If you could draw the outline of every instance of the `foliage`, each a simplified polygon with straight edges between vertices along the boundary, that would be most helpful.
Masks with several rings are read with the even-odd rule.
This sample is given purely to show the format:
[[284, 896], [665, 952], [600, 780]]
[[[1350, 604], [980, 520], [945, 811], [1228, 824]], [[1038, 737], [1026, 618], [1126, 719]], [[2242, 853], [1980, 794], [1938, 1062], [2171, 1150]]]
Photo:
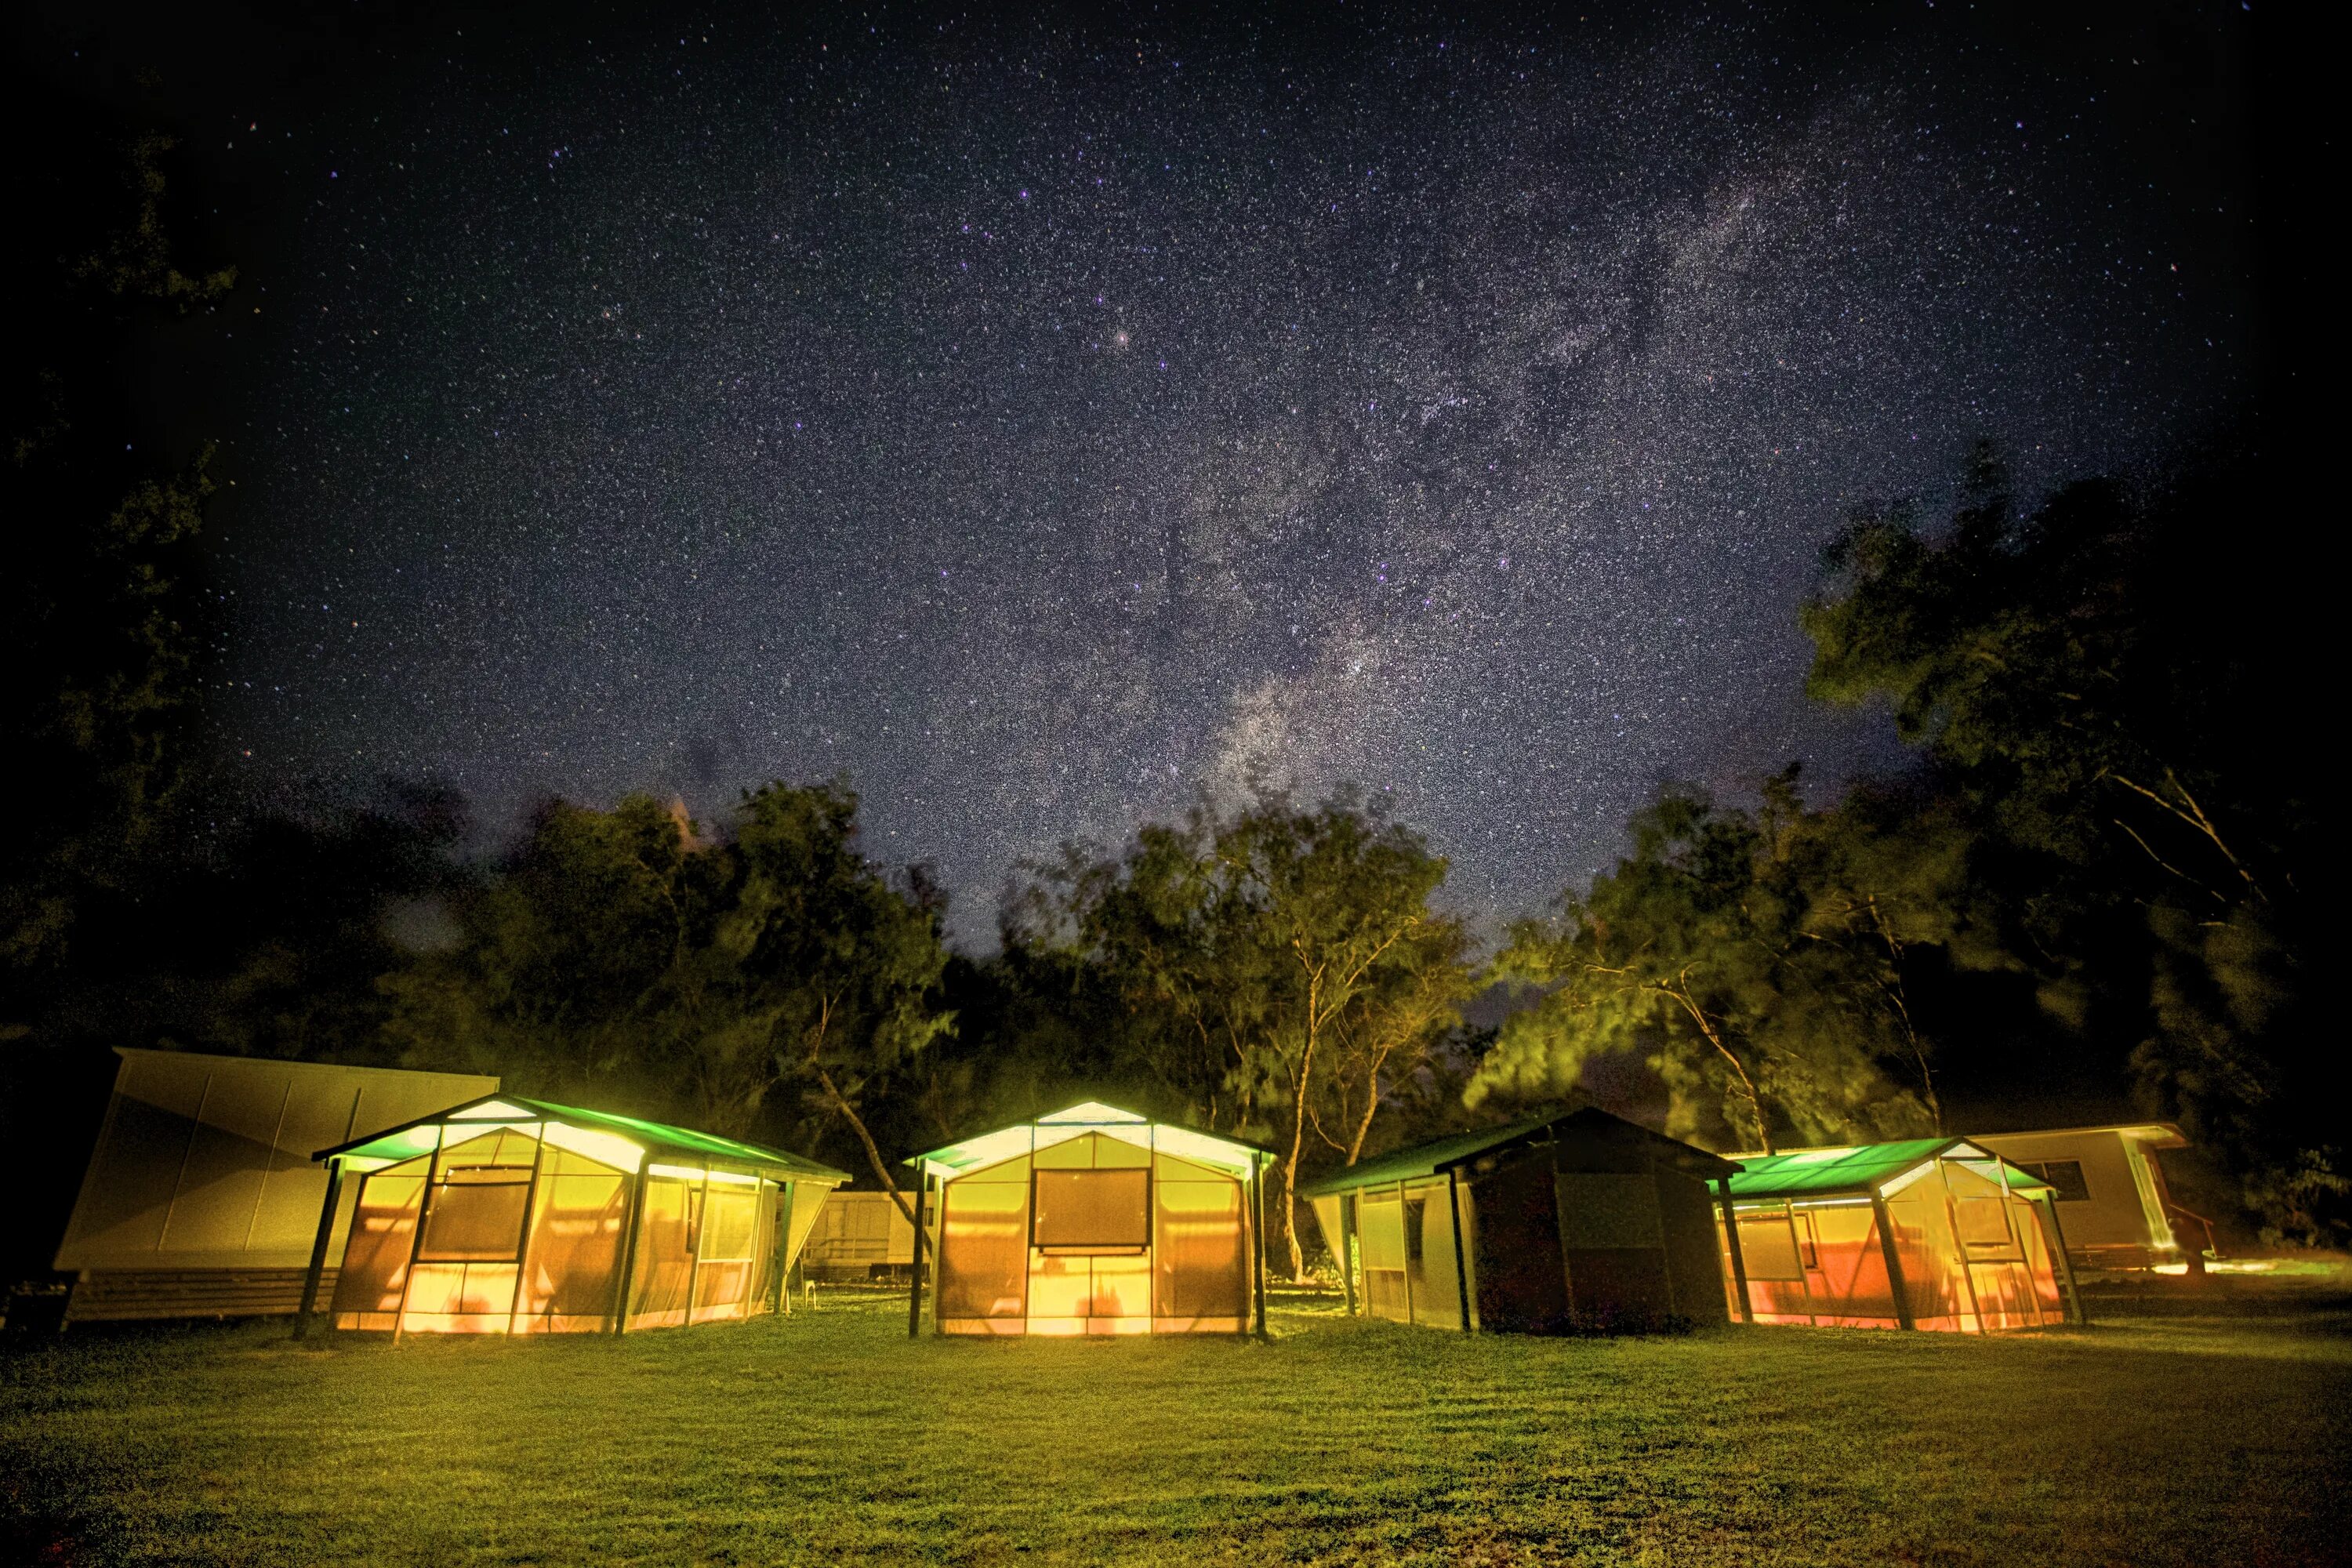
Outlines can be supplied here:
[[51, 243], [10, 247], [8, 285], [18, 310], [1, 378], [0, 514], [8, 518], [8, 568], [0, 574], [0, 659], [9, 670], [0, 710], [16, 776], [37, 792], [35, 819], [0, 847], [0, 1031], [23, 1032], [58, 983], [76, 922], [94, 902], [136, 900], [149, 868], [174, 852], [173, 807], [188, 769], [184, 729], [194, 707], [205, 623], [193, 547], [212, 493], [209, 446], [176, 464], [136, 452], [112, 362], [116, 345], [223, 296], [235, 281], [232, 268], [193, 279], [173, 267], [163, 208], [167, 138], [146, 132], [121, 142], [61, 132], [43, 154], [48, 179], [27, 184], [32, 200], [13, 215]]
[[1428, 1068], [1470, 987], [1469, 939], [1458, 921], [1430, 907], [1446, 867], [1417, 834], [1375, 816], [1344, 793], [1309, 809], [1271, 795], [1223, 817], [1200, 809], [1180, 826], [1147, 824], [1116, 861], [1070, 851], [1014, 898], [1007, 912], [1003, 964], [1030, 974], [1054, 974], [1062, 993], [1113, 1025], [1123, 1077], [1143, 1088], [1149, 1104], [1199, 1125], [1271, 1138], [1279, 1156], [1269, 1213], [1293, 1275], [1305, 1266], [1290, 1196], [1318, 1142], [1349, 1163], [1361, 1156], [1385, 1097]]
[[[2070, 486], [2029, 512], [2015, 503], [1998, 462], [1980, 452], [1960, 508], [1933, 531], [1911, 504], [1857, 515], [1831, 547], [1832, 584], [1802, 614], [1816, 650], [1811, 689], [1832, 702], [1888, 701], [1904, 736], [1920, 748], [1950, 813], [1978, 841], [1985, 888], [2044, 982], [2045, 996], [2094, 1046], [2127, 1058], [2147, 1110], [2180, 1119], [2192, 1139], [2225, 1152], [2279, 1230], [2311, 1237], [2340, 1232], [2352, 1212], [2327, 1177], [2345, 1164], [2340, 1137], [2322, 1119], [2305, 990], [2314, 919], [2306, 904], [2317, 833], [2320, 732], [2294, 700], [2298, 673], [2312, 667], [2321, 608], [2259, 552], [2232, 547], [2216, 532], [2263, 491], [2261, 464], [2223, 454], [2139, 491], [2105, 481]], [[2280, 1201], [2296, 1170], [2311, 1205]]]
[[856, 797], [843, 785], [770, 785], [745, 794], [729, 837], [704, 843], [682, 810], [638, 795], [604, 812], [557, 801], [541, 809], [519, 850], [455, 904], [456, 942], [383, 980], [394, 1007], [389, 1029], [408, 1063], [498, 1071], [520, 1089], [636, 1106], [728, 1135], [759, 1131], [772, 1091], [786, 1085], [852, 1131], [886, 1186], [896, 1187], [860, 1113], [868, 1092], [900, 1071], [952, 1022], [934, 1005], [945, 962], [938, 900], [919, 877], [896, 882], [856, 851]]
[[1670, 1090], [1670, 1133], [1770, 1152], [1784, 1141], [1832, 1142], [1918, 1134], [1938, 1125], [1931, 1042], [1911, 1005], [1905, 976], [1917, 949], [1932, 944], [1979, 964], [2003, 961], [1979, 942], [1965, 911], [1959, 847], [1928, 820], [1888, 829], [1885, 797], [1867, 793], [1832, 811], [1805, 811], [1791, 771], [1768, 782], [1760, 815], [1720, 807], [1695, 790], [1670, 789], [1632, 823], [1633, 849], [1581, 898], [1565, 897], [1560, 919], [1515, 924], [1496, 972], [1541, 992], [1507, 1022], [1471, 1093], [1535, 1099], [1569, 1089], [1595, 1056], [1641, 1051]]

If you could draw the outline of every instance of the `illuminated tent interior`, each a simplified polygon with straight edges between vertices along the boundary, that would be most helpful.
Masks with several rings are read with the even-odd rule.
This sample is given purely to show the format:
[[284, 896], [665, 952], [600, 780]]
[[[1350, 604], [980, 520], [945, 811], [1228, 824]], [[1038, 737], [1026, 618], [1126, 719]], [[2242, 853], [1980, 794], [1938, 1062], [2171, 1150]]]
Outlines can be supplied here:
[[1730, 1157], [1744, 1167], [1727, 1182], [1735, 1224], [1717, 1232], [1733, 1308], [1743, 1320], [1760, 1323], [1982, 1331], [2042, 1326], [2081, 1318], [2050, 1184], [1966, 1139], [1933, 1139]]
[[[741, 1319], [786, 1307], [782, 1280], [842, 1173], [787, 1152], [658, 1123], [504, 1094], [483, 1098], [316, 1155], [331, 1168], [326, 1215], [334, 1215], [338, 1187], [355, 1175], [359, 1186], [330, 1312], [334, 1328], [402, 1332], [523, 1333], [613, 1331]], [[331, 1241], [322, 1223], [301, 1312], [308, 1322]]]
[[917, 1156], [919, 1218], [936, 1269], [918, 1264], [910, 1305], [910, 1331], [919, 1329], [927, 1299], [937, 1332], [971, 1335], [1089, 1335], [1246, 1331], [1264, 1328], [1261, 1178], [1271, 1153], [1248, 1144], [1090, 1101]]
[[1736, 1168], [1707, 1152], [1593, 1108], [1440, 1140], [1361, 1163], [1303, 1187], [1342, 1274], [1349, 1310], [1390, 1320], [1465, 1331], [1561, 1332], [1590, 1325], [1648, 1323], [1673, 1314], [1703, 1322], [1724, 1321], [1725, 1309], [1708, 1184]]

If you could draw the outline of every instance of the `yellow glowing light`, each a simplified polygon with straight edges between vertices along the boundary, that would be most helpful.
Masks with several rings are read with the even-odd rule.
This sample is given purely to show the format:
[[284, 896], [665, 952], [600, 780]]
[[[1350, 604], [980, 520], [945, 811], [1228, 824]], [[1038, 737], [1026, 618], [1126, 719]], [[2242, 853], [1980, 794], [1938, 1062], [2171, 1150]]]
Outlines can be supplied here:
[[562, 1122], [550, 1121], [545, 1124], [545, 1142], [625, 1172], [635, 1173], [644, 1162], [646, 1152], [641, 1146], [619, 1135], [596, 1130], [577, 1128]]
[[699, 1183], [707, 1178], [713, 1184], [755, 1187], [761, 1185], [761, 1177], [736, 1173], [656, 1162], [647, 1168], [651, 1174]]
[[494, 1100], [461, 1110], [448, 1117], [452, 1121], [527, 1121], [534, 1119], [530, 1111], [501, 1100]]

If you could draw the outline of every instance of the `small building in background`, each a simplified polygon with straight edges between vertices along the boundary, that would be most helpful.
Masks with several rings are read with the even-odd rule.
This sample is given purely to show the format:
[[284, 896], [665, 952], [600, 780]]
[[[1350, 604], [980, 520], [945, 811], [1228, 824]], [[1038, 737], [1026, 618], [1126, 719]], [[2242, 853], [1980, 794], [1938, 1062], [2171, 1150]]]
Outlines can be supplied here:
[[1726, 1313], [1709, 1184], [1730, 1176], [1738, 1168], [1717, 1156], [1593, 1108], [1435, 1141], [1360, 1164], [1303, 1187], [1346, 1283], [1349, 1310], [1381, 1318], [1458, 1330], [1560, 1332], [1588, 1328], [1644, 1327], [1678, 1318], [1699, 1323], [1724, 1321]]
[[[330, 1180], [310, 1156], [321, 1145], [368, 1136], [452, 1103], [497, 1090], [497, 1078], [118, 1047], [120, 1062], [101, 1127], [53, 1264], [76, 1277], [65, 1308], [65, 1321], [291, 1314], [299, 1304]], [[344, 1194], [331, 1219], [331, 1240], [339, 1244], [351, 1220], [350, 1194]]]
[[926, 1306], [938, 1333], [971, 1335], [1109, 1335], [1264, 1331], [1261, 1179], [1271, 1153], [1245, 1142], [1089, 1102], [916, 1156], [919, 1219], [936, 1268], [916, 1266], [909, 1331], [919, 1330]]
[[1734, 1224], [1719, 1234], [1724, 1277], [1738, 1317], [1756, 1323], [1914, 1329], [1979, 1332], [2057, 1324], [2082, 1316], [2062, 1247], [2053, 1244], [2060, 1228], [2050, 1185], [1969, 1140], [1948, 1138], [1730, 1156], [1743, 1167], [1728, 1182]]
[[[375, 1135], [320, 1151], [333, 1189], [356, 1185], [352, 1219], [330, 1294], [335, 1329], [457, 1333], [613, 1332], [751, 1317], [788, 1308], [782, 1280], [844, 1173], [782, 1151], [651, 1121], [507, 1094], [476, 1098]], [[333, 1237], [320, 1220], [304, 1312], [319, 1299]]]
[[2158, 1152], [2189, 1147], [2178, 1127], [2168, 1123], [2141, 1123], [2074, 1128], [1977, 1136], [1971, 1141], [2051, 1184], [2068, 1256], [2078, 1271], [2138, 1271], [2183, 1264], [2215, 1250], [2210, 1222], [2178, 1205], [2169, 1193]]
[[825, 1203], [802, 1257], [802, 1269], [808, 1279], [835, 1282], [904, 1280], [914, 1258], [914, 1232], [911, 1219], [888, 1192], [835, 1191]]

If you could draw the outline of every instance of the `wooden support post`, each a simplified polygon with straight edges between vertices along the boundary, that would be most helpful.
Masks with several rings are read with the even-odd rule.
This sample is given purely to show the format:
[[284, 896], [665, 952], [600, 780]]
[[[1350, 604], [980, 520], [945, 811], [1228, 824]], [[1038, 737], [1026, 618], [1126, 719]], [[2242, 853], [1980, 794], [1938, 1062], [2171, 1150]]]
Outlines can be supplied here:
[[646, 1150], [630, 1187], [631, 1196], [622, 1231], [620, 1258], [616, 1260], [614, 1297], [609, 1332], [619, 1334], [625, 1331], [639, 1237], [648, 1186], [651, 1152]]
[[1874, 1190], [1871, 1199], [1875, 1223], [1879, 1233], [1891, 1295], [1899, 1327], [1908, 1331], [1916, 1328], [1915, 1313], [1908, 1298], [1907, 1284], [1901, 1266], [1898, 1248], [1889, 1211], [1884, 1199]]
[[343, 1174], [342, 1160], [335, 1159], [328, 1161], [328, 1181], [322, 1210], [292, 1335], [297, 1341], [307, 1337], [311, 1328], [339, 1205]]
[[1746, 1275], [1736, 1213], [1727, 1178], [1722, 1178], [1716, 1183], [1718, 1200], [1725, 1228], [1726, 1247], [1733, 1279], [1739, 1319], [1742, 1322], [1752, 1324], [1754, 1314]]
[[908, 1326], [908, 1338], [919, 1337], [925, 1282], [925, 1226], [929, 1182], [927, 1170], [919, 1163], [917, 1191], [912, 1219], [914, 1230]]
[[1450, 1168], [1447, 1173], [1449, 1208], [1451, 1217], [1459, 1301], [1460, 1328], [1465, 1333], [1472, 1331], [1474, 1323], [1459, 1200], [1459, 1185], [1456, 1173]]

